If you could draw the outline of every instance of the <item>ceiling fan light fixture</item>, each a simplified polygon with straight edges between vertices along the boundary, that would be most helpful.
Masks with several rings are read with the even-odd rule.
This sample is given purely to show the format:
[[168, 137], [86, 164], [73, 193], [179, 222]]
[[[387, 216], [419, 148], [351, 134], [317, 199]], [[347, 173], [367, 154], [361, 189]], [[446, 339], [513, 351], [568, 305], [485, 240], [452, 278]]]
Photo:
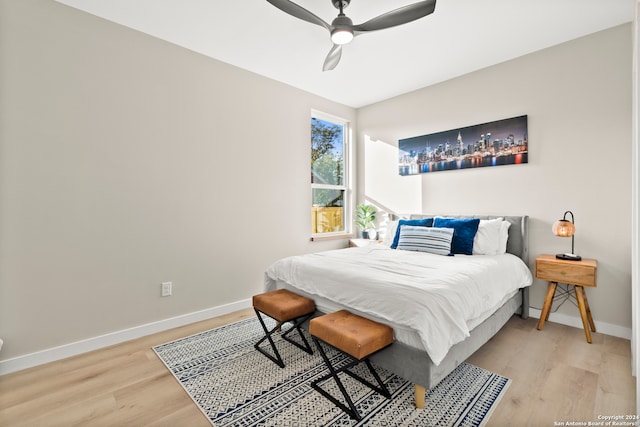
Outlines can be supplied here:
[[333, 27], [331, 31], [331, 39], [334, 44], [341, 45], [347, 44], [352, 41], [354, 37], [353, 24], [352, 20], [348, 17], [343, 14], [341, 8], [341, 13], [334, 19], [331, 25]]
[[331, 39], [334, 44], [341, 45], [347, 44], [351, 42], [354, 38], [354, 34], [352, 30], [348, 28], [335, 28], [331, 33]]
[[340, 60], [342, 51], [342, 45], [350, 43], [356, 35], [393, 27], [414, 21], [430, 14], [435, 11], [436, 0], [424, 0], [398, 8], [373, 18], [359, 25], [354, 25], [351, 19], [344, 14], [344, 9], [350, 4], [352, 0], [330, 0], [333, 6], [339, 10], [339, 14], [330, 24], [306, 9], [290, 0], [266, 0], [271, 4], [286, 13], [296, 18], [324, 28], [329, 31], [333, 45], [323, 64], [323, 71], [333, 70]]

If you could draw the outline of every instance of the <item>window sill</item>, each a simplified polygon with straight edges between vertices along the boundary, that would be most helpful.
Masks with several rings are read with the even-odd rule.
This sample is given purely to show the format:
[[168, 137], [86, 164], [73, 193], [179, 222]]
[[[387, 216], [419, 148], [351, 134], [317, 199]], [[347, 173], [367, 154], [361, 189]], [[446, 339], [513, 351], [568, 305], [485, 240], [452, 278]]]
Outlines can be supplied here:
[[355, 236], [351, 233], [346, 233], [342, 234], [334, 234], [323, 236], [319, 235], [317, 236], [313, 236], [309, 239], [312, 241], [326, 241], [331, 240], [346, 239], [350, 239], [354, 237]]

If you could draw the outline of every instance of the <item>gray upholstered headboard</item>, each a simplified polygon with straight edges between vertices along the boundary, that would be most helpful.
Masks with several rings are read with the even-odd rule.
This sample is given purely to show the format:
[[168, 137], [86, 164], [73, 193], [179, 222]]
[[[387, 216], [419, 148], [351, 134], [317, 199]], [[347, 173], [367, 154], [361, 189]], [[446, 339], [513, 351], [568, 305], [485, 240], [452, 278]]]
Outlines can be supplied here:
[[[459, 218], [468, 218], [493, 219], [501, 217], [511, 224], [508, 231], [509, 235], [507, 243], [507, 252], [515, 255], [521, 258], [527, 266], [529, 263], [528, 233], [528, 216], [511, 216], [489, 215], [443, 215], [441, 214], [436, 216]], [[412, 219], [417, 219], [429, 217], [434, 217], [437, 215], [417, 214], [413, 214], [409, 216]]]

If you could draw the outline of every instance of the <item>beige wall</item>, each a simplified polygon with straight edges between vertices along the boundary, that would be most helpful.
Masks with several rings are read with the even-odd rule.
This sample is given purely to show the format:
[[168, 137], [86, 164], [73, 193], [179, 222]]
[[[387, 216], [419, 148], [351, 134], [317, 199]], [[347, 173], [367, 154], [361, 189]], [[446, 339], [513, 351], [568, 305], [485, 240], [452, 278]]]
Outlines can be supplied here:
[[[244, 299], [261, 290], [265, 266], [278, 257], [344, 246], [343, 241], [309, 243], [308, 120], [311, 108], [355, 120], [356, 111], [47, 0], [0, 0], [0, 327], [0, 336], [5, 340], [1, 360]], [[630, 208], [631, 29], [625, 25], [358, 110], [358, 157], [360, 193], [397, 212], [507, 213], [531, 215], [531, 254], [567, 251], [570, 242], [550, 235], [550, 224], [567, 209], [575, 211], [577, 223], [576, 252], [600, 260], [599, 288], [588, 291], [595, 320], [630, 328]], [[441, 173], [414, 177], [397, 176], [397, 139], [519, 115], [529, 114], [529, 165]], [[540, 307], [545, 285], [537, 281], [532, 292], [532, 305]], [[160, 298], [160, 282], [173, 281], [174, 296]], [[576, 308], [567, 304], [560, 311], [574, 317]], [[623, 227], [607, 227], [610, 217]]]
[[[531, 216], [530, 231], [531, 267], [536, 254], [570, 252], [570, 240], [553, 236], [550, 227], [567, 210], [572, 210], [576, 218], [576, 253], [599, 260], [598, 287], [587, 291], [594, 318], [598, 322], [606, 322], [610, 329], [631, 327], [630, 199], [631, 183], [631, 23], [535, 53], [402, 96], [363, 108], [358, 111], [358, 133], [360, 197], [366, 197], [391, 211], [400, 212], [442, 212], [468, 214], [525, 214]], [[397, 143], [399, 139], [517, 116], [528, 114], [529, 163], [524, 165], [441, 172], [412, 177], [397, 176]], [[547, 284], [537, 280], [532, 289], [531, 306], [541, 308]], [[577, 317], [577, 309], [567, 302], [558, 313]]]
[[[264, 269], [274, 260], [283, 256], [344, 246], [344, 241], [309, 243], [311, 225], [309, 179], [309, 120], [311, 108], [354, 120], [356, 111], [48, 0], [0, 0], [0, 295], [0, 335], [5, 341], [0, 359], [6, 359], [119, 330], [245, 299], [262, 289]], [[173, 281], [173, 297], [160, 298], [160, 282]]]

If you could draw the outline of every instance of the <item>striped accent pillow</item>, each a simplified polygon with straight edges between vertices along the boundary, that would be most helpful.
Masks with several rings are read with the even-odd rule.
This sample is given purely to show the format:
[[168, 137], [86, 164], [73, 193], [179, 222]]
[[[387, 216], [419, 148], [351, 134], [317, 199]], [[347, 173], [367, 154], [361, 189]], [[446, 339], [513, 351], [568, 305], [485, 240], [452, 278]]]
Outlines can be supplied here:
[[397, 249], [401, 250], [418, 251], [431, 253], [441, 255], [449, 255], [451, 252], [451, 244], [454, 232], [453, 228], [433, 228], [427, 227], [402, 225], [400, 231]]

